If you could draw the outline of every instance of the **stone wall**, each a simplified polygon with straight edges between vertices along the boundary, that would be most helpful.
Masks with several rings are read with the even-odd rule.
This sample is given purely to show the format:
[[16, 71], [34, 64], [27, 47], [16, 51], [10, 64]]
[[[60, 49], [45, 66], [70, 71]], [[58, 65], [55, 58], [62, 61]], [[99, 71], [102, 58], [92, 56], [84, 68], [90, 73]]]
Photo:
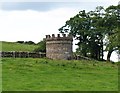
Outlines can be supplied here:
[[44, 53], [30, 52], [15, 52], [12, 51], [8, 52], [0, 52], [0, 57], [7, 57], [20, 58], [29, 58], [27, 57], [35, 58], [39, 58], [46, 57], [46, 54]]
[[54, 34], [51, 35], [53, 36], [47, 35], [46, 36], [46, 57], [53, 59], [71, 59], [72, 57], [72, 53], [73, 55], [72, 50], [72, 43], [73, 39], [72, 36], [68, 35], [67, 37], [66, 34], [63, 34], [63, 36], [59, 36], [61, 35], [59, 34], [58, 33], [56, 38]]

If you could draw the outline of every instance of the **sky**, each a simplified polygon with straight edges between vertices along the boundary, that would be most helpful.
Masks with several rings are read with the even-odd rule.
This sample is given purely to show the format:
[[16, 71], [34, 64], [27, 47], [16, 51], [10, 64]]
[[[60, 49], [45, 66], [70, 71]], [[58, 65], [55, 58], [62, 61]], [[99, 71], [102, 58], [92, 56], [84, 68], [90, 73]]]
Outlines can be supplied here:
[[[78, 11], [84, 10], [88, 11], [95, 10], [95, 7], [100, 6], [104, 6], [105, 8], [111, 5], [117, 5], [119, 0], [96, 0], [86, 0], [88, 1], [82, 0], [48, 0], [33, 0], [9, 0], [9, 3], [8, 0], [1, 0], [0, 3], [0, 41], [7, 41], [11, 42], [22, 41], [33, 41], [36, 43], [40, 41], [44, 38], [45, 38], [45, 35], [52, 34], [57, 34], [59, 33], [58, 29], [65, 24], [65, 22], [78, 13], [80, 12]], [[115, 61], [117, 61], [117, 56], [114, 51], [114, 53], [112, 55], [111, 59]], [[73, 50], [74, 52], [77, 46], [75, 46], [76, 41], [74, 41], [73, 46]]]

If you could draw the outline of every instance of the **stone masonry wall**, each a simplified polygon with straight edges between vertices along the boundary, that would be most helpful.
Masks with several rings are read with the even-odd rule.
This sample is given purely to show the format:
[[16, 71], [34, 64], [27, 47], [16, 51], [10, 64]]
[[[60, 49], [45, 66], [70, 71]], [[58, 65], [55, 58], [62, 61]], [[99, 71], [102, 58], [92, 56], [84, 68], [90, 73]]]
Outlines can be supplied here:
[[3, 52], [0, 52], [0, 57], [7, 57], [20, 58], [30, 58], [28, 57], [35, 58], [41, 58], [46, 57], [46, 54], [44, 53], [30, 52], [15, 52], [17, 51], [13, 52], [14, 51], [5, 52], [1, 51]]
[[53, 36], [47, 35], [46, 36], [46, 57], [53, 59], [66, 59], [64, 60], [69, 59], [73, 58], [72, 57], [72, 40], [73, 42], [72, 36], [66, 36], [66, 34], [63, 34], [62, 38], [59, 33], [56, 38], [54, 34], [51, 35]]

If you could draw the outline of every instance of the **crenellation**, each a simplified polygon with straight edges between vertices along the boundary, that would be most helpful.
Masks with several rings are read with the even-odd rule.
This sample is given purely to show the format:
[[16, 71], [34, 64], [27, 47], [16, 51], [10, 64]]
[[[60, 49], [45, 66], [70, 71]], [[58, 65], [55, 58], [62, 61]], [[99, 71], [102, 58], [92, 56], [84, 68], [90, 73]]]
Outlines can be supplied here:
[[49, 36], [48, 34], [48, 38], [51, 38], [50, 34]]
[[61, 34], [57, 34], [57, 36], [54, 35], [56, 34], [52, 34], [52, 36], [48, 35], [46, 35], [46, 40], [49, 41], [58, 41], [63, 40], [61, 41], [67, 40], [67, 41], [71, 40], [69, 41], [73, 40], [73, 37], [70, 35], [66, 36], [66, 34], [62, 34], [62, 36], [59, 35]]
[[49, 35], [46, 35], [46, 39], [49, 39], [50, 38]]
[[60, 34], [57, 34], [58, 39], [60, 36]]
[[55, 38], [55, 34], [52, 34], [52, 38]]
[[64, 38], [65, 36], [66, 38], [66, 34], [62, 34]]

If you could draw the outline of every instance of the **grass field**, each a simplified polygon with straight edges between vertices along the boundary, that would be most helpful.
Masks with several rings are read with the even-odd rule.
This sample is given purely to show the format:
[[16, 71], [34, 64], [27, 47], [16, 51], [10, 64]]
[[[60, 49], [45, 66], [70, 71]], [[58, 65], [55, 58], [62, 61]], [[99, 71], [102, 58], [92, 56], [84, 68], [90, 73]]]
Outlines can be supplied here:
[[84, 60], [78, 61], [70, 60], [72, 61], [58, 60], [42, 59], [34, 58], [36, 59], [28, 58], [21, 58], [23, 59], [18, 58], [14, 59], [15, 58], [3, 58], [2, 61], [3, 83], [2, 85], [3, 91], [28, 91], [117, 91], [118, 89], [118, 68], [117, 64], [113, 64], [104, 62], [92, 61], [86, 61]]
[[2, 51], [28, 51], [32, 52], [34, 49], [38, 47], [38, 45], [33, 45], [23, 44], [11, 42], [2, 42]]

